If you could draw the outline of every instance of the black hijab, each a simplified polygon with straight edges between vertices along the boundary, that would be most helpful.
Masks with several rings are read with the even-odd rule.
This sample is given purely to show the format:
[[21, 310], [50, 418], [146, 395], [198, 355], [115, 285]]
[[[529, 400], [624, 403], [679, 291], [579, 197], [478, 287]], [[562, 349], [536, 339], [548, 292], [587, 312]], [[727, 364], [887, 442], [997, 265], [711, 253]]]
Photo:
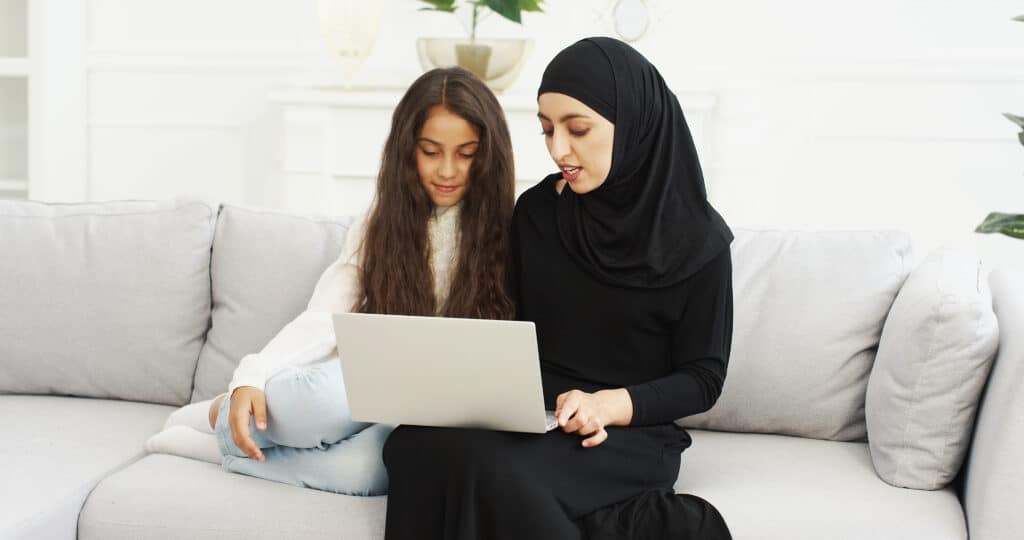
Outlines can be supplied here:
[[703, 176], [692, 137], [677, 99], [654, 66], [632, 47], [615, 39], [599, 37], [583, 39], [560, 52], [546, 67], [538, 93], [557, 92], [577, 99], [615, 124], [612, 163], [607, 179], [600, 187], [581, 196], [565, 188], [559, 198], [557, 213], [558, 230], [567, 251], [595, 277], [608, 284], [631, 287], [652, 288], [668, 286], [686, 279], [728, 247], [734, 236], [722, 218], [708, 202]]

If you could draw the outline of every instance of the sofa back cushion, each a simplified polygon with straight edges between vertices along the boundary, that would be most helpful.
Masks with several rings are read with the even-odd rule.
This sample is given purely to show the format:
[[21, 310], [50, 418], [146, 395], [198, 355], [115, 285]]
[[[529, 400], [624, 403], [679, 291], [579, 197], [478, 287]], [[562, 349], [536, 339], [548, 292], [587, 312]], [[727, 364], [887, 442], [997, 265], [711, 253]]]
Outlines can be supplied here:
[[297, 215], [277, 211], [250, 209], [224, 204], [218, 217], [211, 267], [213, 290], [212, 326], [199, 358], [192, 401], [201, 401], [226, 391], [235, 368], [244, 355], [258, 352], [289, 322], [305, 309], [320, 275], [340, 254], [351, 218], [343, 217], [332, 218]]
[[722, 395], [710, 411], [679, 420], [686, 427], [738, 432], [774, 433], [840, 441], [863, 440], [866, 434], [864, 407], [866, 388], [884, 320], [911, 266], [912, 242], [906, 233], [884, 231], [816, 232], [736, 230], [733, 244], [734, 326], [732, 351]]
[[189, 402], [196, 363], [210, 319], [210, 256], [216, 209], [200, 201], [181, 200], [157, 202], [123, 202], [64, 204], [0, 201], [0, 393], [73, 395], [179, 405]]

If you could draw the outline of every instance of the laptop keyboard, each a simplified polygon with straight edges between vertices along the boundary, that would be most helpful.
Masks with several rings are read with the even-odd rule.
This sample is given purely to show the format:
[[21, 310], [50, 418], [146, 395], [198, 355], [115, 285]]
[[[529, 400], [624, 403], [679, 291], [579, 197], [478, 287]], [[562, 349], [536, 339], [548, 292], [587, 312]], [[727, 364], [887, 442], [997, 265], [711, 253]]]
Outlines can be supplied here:
[[558, 424], [557, 419], [553, 411], [546, 411], [546, 426], [547, 432], [558, 428]]

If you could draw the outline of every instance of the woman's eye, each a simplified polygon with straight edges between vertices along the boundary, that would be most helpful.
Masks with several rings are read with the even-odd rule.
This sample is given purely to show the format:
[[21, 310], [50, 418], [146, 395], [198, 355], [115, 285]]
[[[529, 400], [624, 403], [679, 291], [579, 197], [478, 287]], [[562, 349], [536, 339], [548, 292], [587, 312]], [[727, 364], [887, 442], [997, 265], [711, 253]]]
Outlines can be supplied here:
[[550, 130], [542, 130], [542, 134], [547, 137], [551, 137], [553, 134], [553, 129], [548, 129]]
[[471, 159], [476, 155], [474, 154], [469, 154], [459, 153], [460, 157], [467, 159]]
[[426, 156], [428, 156], [432, 157], [438, 155], [438, 152], [434, 151], [430, 151], [425, 149], [421, 149], [422, 153]]
[[573, 136], [577, 137], [581, 137], [585, 135], [589, 132], [589, 129], [584, 129], [582, 130], [570, 130], [570, 134]]

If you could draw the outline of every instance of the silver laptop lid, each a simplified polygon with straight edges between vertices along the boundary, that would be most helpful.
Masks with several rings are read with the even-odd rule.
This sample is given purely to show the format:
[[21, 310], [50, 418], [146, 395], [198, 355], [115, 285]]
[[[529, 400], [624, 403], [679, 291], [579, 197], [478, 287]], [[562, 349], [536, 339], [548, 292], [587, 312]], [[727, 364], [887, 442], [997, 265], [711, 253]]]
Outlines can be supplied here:
[[535, 331], [533, 322], [340, 313], [334, 315], [336, 338], [352, 418], [357, 421], [432, 426], [481, 428], [544, 434], [550, 423], [545, 415]]

